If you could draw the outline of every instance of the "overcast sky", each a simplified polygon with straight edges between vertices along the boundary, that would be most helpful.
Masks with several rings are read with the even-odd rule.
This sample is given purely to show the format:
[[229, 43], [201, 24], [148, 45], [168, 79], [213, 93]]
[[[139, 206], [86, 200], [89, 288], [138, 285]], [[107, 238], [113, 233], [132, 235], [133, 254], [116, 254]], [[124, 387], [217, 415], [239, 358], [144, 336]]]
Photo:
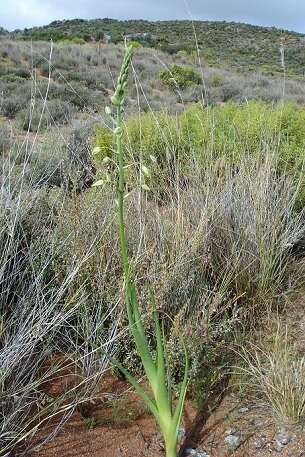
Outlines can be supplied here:
[[193, 19], [238, 21], [261, 25], [275, 26], [305, 33], [305, 0], [0, 0], [0, 25], [10, 30], [38, 25], [44, 25], [56, 19], [79, 18], [101, 18], [108, 17], [120, 19], [126, 19], [130, 18], [155, 20], [162, 19]]

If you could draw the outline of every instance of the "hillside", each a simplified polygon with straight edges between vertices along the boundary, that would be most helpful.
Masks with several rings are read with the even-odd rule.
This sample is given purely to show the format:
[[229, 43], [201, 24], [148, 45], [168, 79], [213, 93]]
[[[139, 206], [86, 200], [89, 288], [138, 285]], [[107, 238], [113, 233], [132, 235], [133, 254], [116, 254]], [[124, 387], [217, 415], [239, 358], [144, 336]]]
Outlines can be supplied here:
[[123, 39], [123, 34], [127, 34], [131, 38], [171, 53], [182, 51], [190, 53], [194, 52], [196, 47], [196, 38], [203, 59], [212, 64], [229, 64], [243, 70], [259, 69], [269, 72], [282, 71], [280, 48], [284, 42], [285, 54], [285, 62], [288, 73], [304, 76], [305, 60], [305, 35], [280, 29], [256, 26], [240, 23], [226, 22], [192, 21], [164, 21], [152, 22], [141, 20], [120, 21], [112, 19], [101, 19], [91, 20], [75, 19], [73, 20], [55, 21], [45, 26], [13, 32], [13, 36], [19, 39], [47, 40], [51, 39], [58, 41], [65, 39], [80, 39], [86, 41], [105, 39], [108, 41], [117, 42]]
[[[31, 116], [30, 131], [41, 131], [51, 126], [54, 122], [58, 125], [67, 125], [79, 118], [95, 116], [102, 111], [113, 91], [114, 75], [118, 74], [123, 51], [123, 45], [87, 43], [85, 45], [56, 43], [53, 47], [51, 62], [49, 61], [50, 44], [46, 42], [34, 42], [17, 41], [3, 38], [1, 42], [0, 59], [0, 116], [19, 130], [27, 132]], [[143, 47], [136, 50], [134, 61], [137, 85], [131, 84], [126, 101], [127, 114], [138, 112], [139, 108], [144, 111], [160, 111], [166, 109], [173, 113], [179, 113], [192, 104], [202, 101], [204, 95], [205, 104], [212, 106], [227, 102], [243, 102], [253, 100], [276, 103], [283, 99], [283, 75], [267, 76], [259, 72], [241, 73], [229, 68], [212, 66], [201, 66], [195, 57], [184, 55], [168, 55], [161, 51]], [[285, 83], [285, 100], [301, 105], [305, 105], [305, 83], [288, 77]], [[44, 98], [47, 93], [48, 111], [44, 111]], [[34, 98], [36, 101], [33, 119], [32, 104]], [[165, 61], [169, 71], [164, 72]], [[172, 84], [173, 71], [176, 83]], [[41, 120], [40, 113], [45, 112]]]

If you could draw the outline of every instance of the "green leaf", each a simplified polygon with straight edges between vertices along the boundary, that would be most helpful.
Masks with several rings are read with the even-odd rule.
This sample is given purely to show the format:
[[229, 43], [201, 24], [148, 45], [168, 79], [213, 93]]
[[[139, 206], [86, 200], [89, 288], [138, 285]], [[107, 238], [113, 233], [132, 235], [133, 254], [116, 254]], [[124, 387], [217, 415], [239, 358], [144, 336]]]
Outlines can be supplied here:
[[185, 357], [185, 366], [184, 377], [180, 391], [180, 393], [177, 405], [175, 411], [173, 420], [174, 432], [177, 437], [179, 426], [181, 421], [186, 394], [188, 381], [189, 364], [189, 360], [186, 348], [184, 343], [183, 342]]
[[149, 408], [156, 419], [159, 423], [159, 416], [157, 407], [155, 401], [151, 399], [135, 378], [131, 375], [127, 369], [125, 369], [123, 365], [108, 354], [106, 351], [102, 350], [102, 352], [109, 360], [109, 361], [121, 371], [129, 382], [133, 387]]

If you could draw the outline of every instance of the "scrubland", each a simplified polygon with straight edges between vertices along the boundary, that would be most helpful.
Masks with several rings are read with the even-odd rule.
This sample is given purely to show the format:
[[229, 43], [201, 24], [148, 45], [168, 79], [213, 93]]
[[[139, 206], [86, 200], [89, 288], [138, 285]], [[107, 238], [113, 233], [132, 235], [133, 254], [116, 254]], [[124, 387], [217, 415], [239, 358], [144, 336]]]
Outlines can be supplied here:
[[[231, 68], [204, 66], [196, 57], [187, 55], [167, 55], [155, 49], [138, 48], [135, 53], [126, 104], [123, 139], [127, 164], [126, 230], [142, 314], [152, 351], [155, 347], [151, 311], [147, 306], [148, 284], [154, 289], [167, 340], [168, 362], [176, 391], [182, 381], [184, 350], [179, 337], [183, 336], [190, 359], [190, 380], [187, 399], [198, 407], [225, 380], [226, 389], [248, 396], [269, 410], [275, 421], [301, 423], [305, 420], [304, 361], [304, 349], [299, 339], [285, 323], [294, 309], [295, 297], [304, 291], [305, 117], [305, 82], [301, 79], [285, 79], [280, 75], [271, 77], [258, 72], [244, 74]], [[104, 110], [112, 94], [124, 49], [119, 45], [80, 45], [19, 42], [3, 38], [0, 42], [0, 153], [1, 157], [0, 236], [0, 434], [1, 456], [13, 451], [18, 455], [30, 446], [29, 439], [52, 418], [57, 418], [59, 428], [78, 409], [93, 401], [109, 368], [106, 352], [118, 358], [137, 377], [143, 374], [128, 328], [122, 296], [123, 274], [119, 257], [115, 200], [116, 174], [112, 132]], [[50, 394], [49, 386], [68, 372], [72, 380], [60, 394]], [[91, 187], [98, 179], [102, 184], [98, 187]]]

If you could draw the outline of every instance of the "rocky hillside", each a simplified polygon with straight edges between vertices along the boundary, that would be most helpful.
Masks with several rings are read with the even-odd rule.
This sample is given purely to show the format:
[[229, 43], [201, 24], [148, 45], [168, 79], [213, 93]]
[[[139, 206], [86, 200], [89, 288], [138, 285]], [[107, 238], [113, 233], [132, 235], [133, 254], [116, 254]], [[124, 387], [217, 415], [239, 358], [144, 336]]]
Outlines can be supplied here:
[[122, 41], [124, 36], [148, 46], [157, 47], [169, 53], [175, 53], [182, 51], [189, 53], [196, 51], [196, 40], [202, 57], [210, 64], [229, 64], [241, 70], [262, 70], [266, 72], [277, 72], [282, 71], [283, 61], [281, 54], [281, 47], [284, 46], [286, 68], [288, 73], [296, 75], [304, 76], [305, 62], [305, 35], [280, 29], [255, 26], [241, 23], [200, 21], [162, 21], [152, 22], [141, 20], [120, 21], [112, 19], [99, 19], [93, 20], [76, 19], [72, 20], [55, 21], [46, 26], [14, 31], [12, 35], [18, 39], [46, 40], [53, 39], [53, 41], [71, 40], [82, 41], [97, 41], [101, 40], [115, 42]]

